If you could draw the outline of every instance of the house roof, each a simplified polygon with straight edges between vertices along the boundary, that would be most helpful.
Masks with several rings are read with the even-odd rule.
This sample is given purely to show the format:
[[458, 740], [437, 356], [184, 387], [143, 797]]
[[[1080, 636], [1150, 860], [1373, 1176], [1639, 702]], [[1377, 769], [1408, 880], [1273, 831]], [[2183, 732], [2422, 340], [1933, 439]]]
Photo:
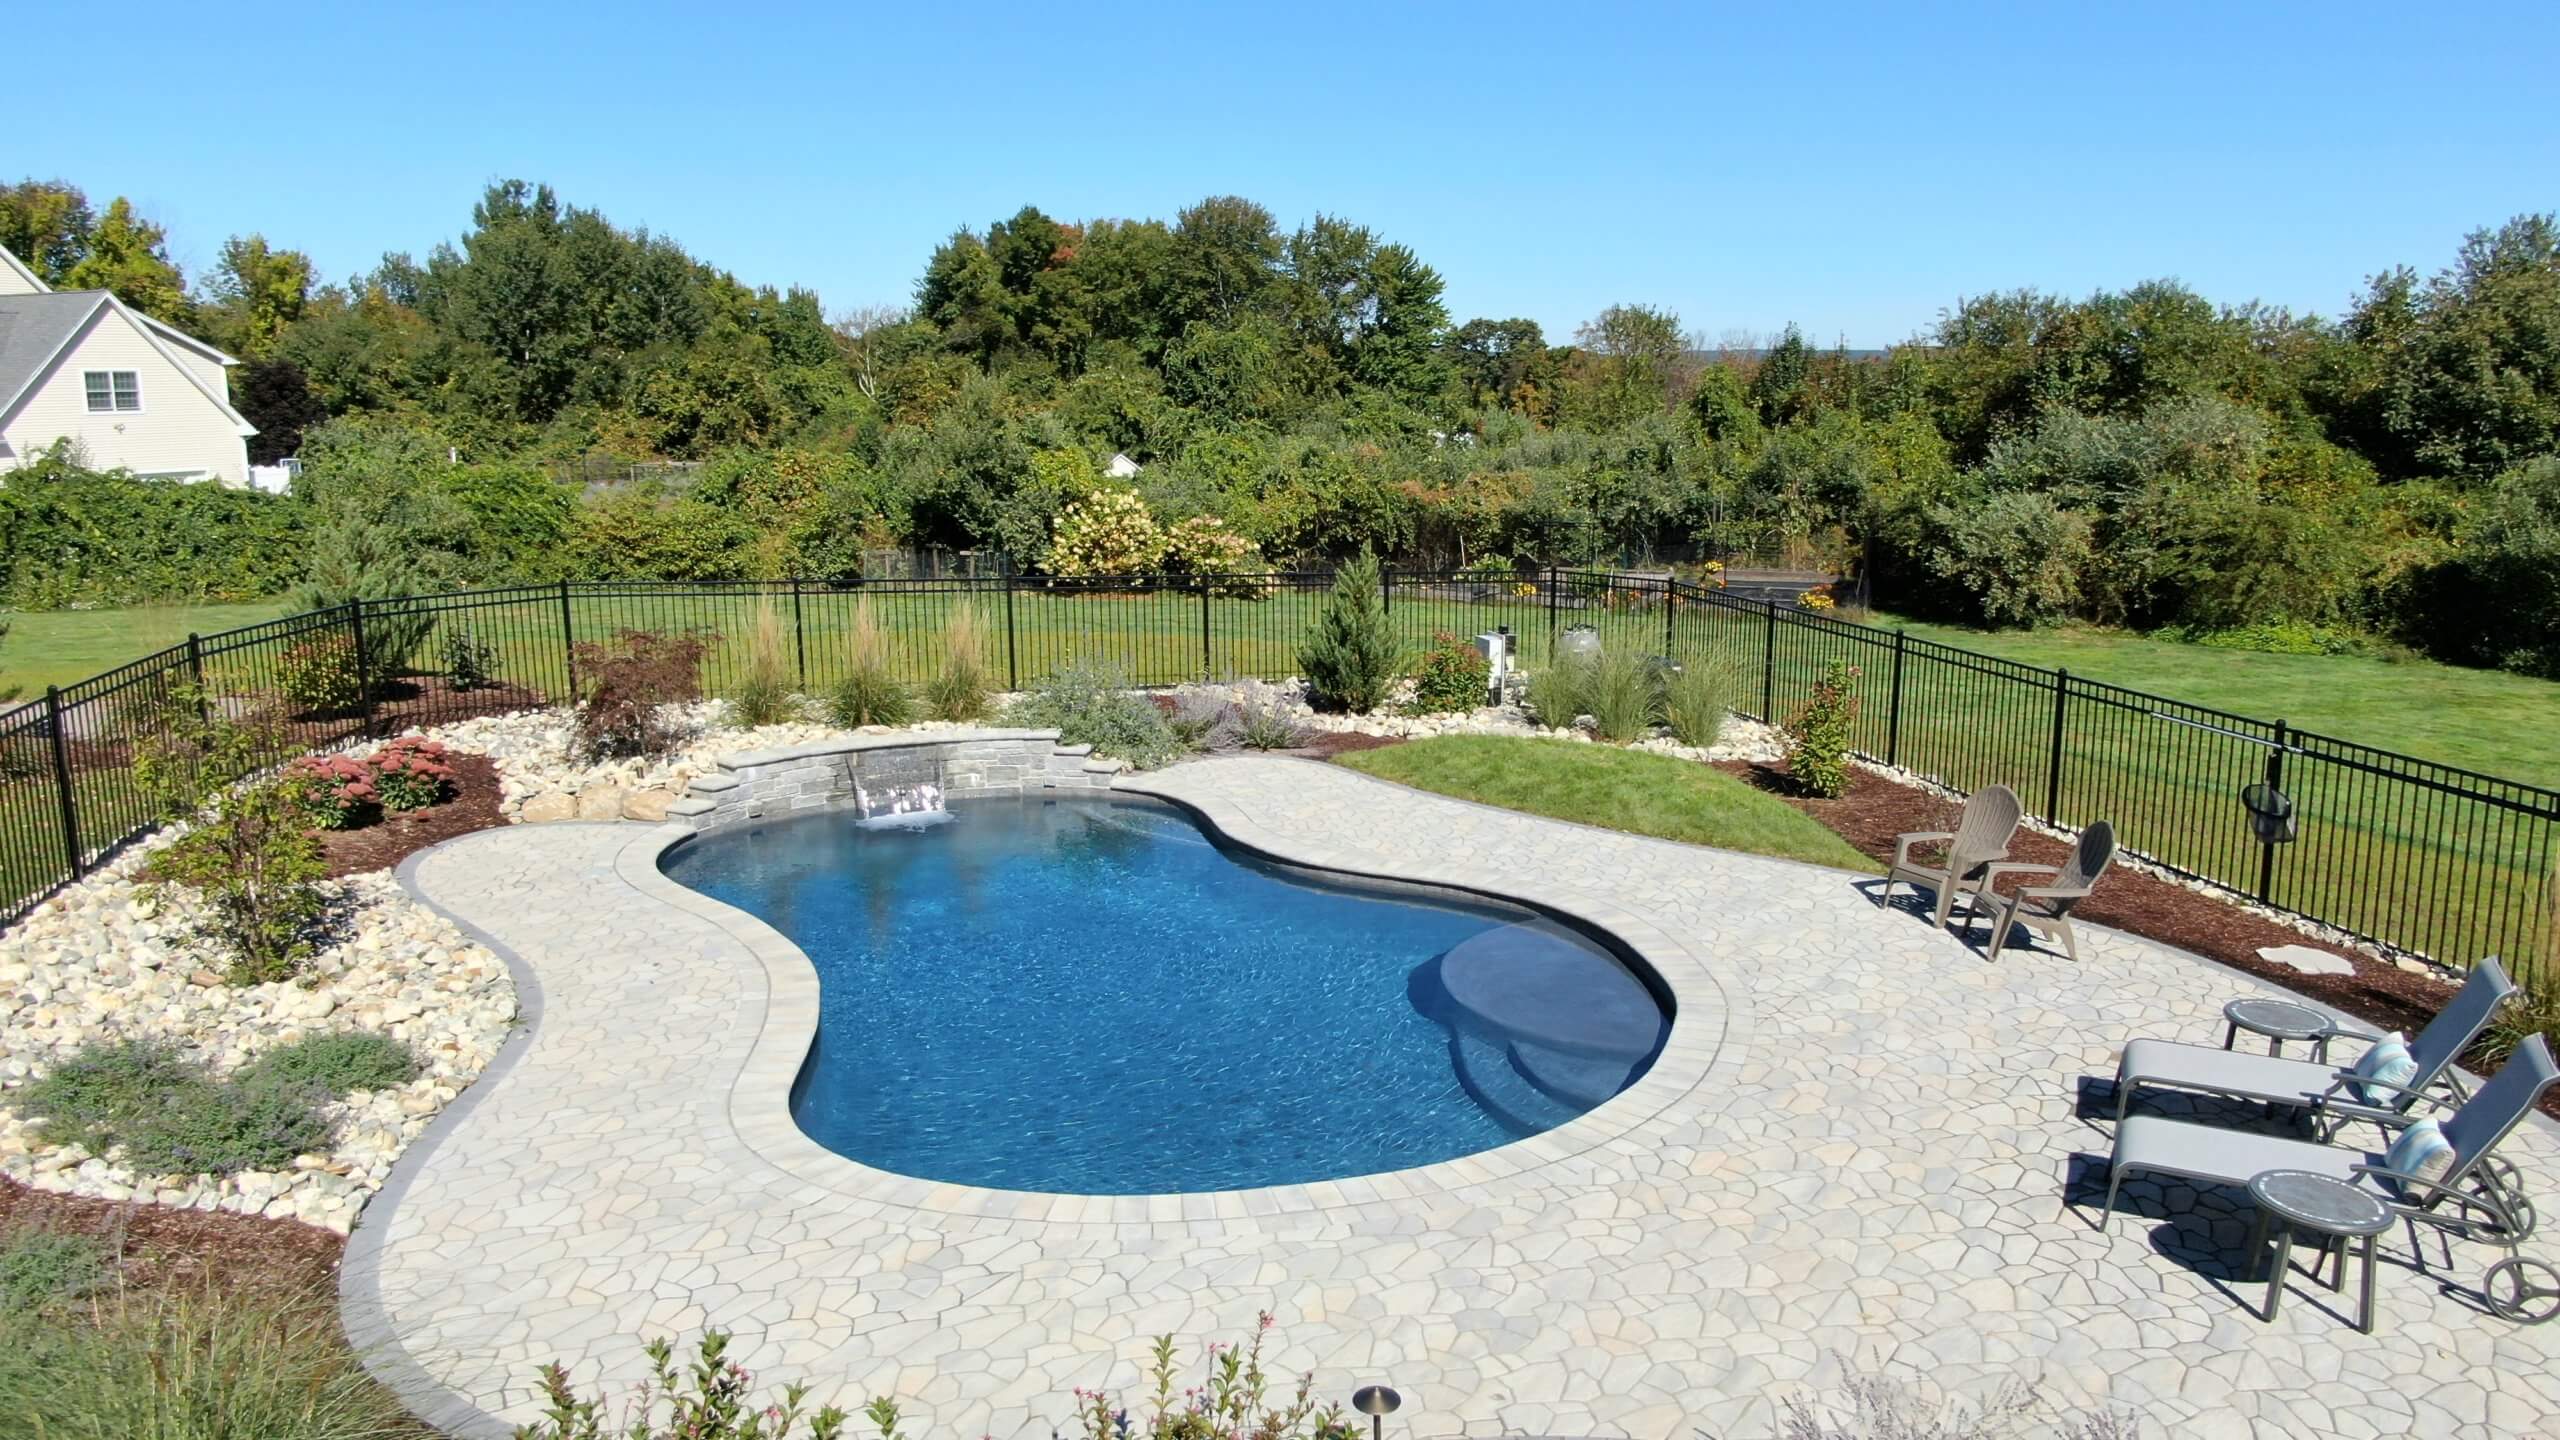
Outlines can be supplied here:
[[0, 297], [0, 414], [14, 407], [15, 401], [82, 328], [103, 302], [104, 292], [55, 292], [38, 294]]
[[[102, 291], [55, 291], [31, 295], [0, 296], [0, 418], [12, 413], [44, 372], [101, 309], [112, 309], [142, 330], [147, 341], [166, 352], [169, 335], [184, 340], [183, 335], [126, 306], [110, 292]], [[172, 355], [170, 361], [197, 391], [212, 403], [246, 436], [257, 432], [223, 396], [210, 388]], [[187, 343], [229, 363], [229, 358], [191, 339]]]

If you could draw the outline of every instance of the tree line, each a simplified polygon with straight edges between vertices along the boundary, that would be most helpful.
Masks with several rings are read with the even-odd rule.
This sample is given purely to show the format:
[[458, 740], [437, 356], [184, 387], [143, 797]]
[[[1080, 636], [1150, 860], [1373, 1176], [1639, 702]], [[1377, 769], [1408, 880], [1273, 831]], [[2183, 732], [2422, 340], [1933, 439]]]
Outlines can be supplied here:
[[[1040, 569], [1066, 509], [1105, 489], [1131, 490], [1162, 523], [1214, 516], [1264, 564], [1332, 563], [1366, 549], [1412, 563], [1469, 566], [1702, 559], [1723, 551], [1785, 549], [1861, 575], [1896, 609], [1996, 626], [2092, 622], [2294, 646], [2406, 642], [2456, 660], [2560, 676], [2560, 226], [2534, 214], [2474, 233], [2441, 270], [2382, 269], [2335, 319], [2210, 300], [2169, 279], [2074, 298], [2026, 290], [1959, 299], [1928, 331], [1877, 355], [1819, 347], [1797, 332], [1714, 348], [1661, 306], [1615, 305], [1559, 341], [1525, 318], [1453, 318], [1438, 273], [1413, 250], [1342, 216], [1288, 226], [1245, 198], [1212, 196], [1168, 219], [1063, 221], [1034, 208], [955, 233], [926, 257], [908, 303], [827, 310], [812, 291], [749, 287], [675, 243], [516, 180], [488, 187], [458, 241], [333, 282], [259, 234], [232, 238], [192, 283], [168, 260], [164, 235], [120, 198], [97, 210], [74, 185], [33, 180], [0, 190], [0, 241], [59, 285], [103, 287], [244, 357], [236, 398], [260, 431], [259, 458], [301, 453], [315, 556], [388, 554], [425, 579], [859, 573], [863, 550], [902, 544], [1000, 549]], [[548, 477], [593, 455], [713, 460], [698, 485], [585, 499]], [[14, 544], [7, 593], [22, 604], [66, 585], [22, 581], [36, 545]], [[1144, 467], [1125, 481], [1103, 473], [1115, 452]]]

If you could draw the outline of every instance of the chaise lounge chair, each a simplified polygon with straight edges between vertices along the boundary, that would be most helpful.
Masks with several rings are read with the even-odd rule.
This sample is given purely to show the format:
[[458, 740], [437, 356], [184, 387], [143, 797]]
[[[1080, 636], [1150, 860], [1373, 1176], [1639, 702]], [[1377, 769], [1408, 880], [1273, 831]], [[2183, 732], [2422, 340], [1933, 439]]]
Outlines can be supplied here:
[[[2116, 847], [2111, 824], [2100, 820], [2082, 830], [2070, 863], [2060, 867], [2019, 863], [1999, 863], [1989, 866], [1974, 899], [1986, 902], [1993, 927], [1986, 958], [1996, 960], [2016, 925], [2060, 939], [2069, 957], [2077, 962], [2076, 936], [2068, 914], [2090, 892], [2111, 862]], [[1995, 886], [2004, 875], [2050, 875], [2050, 883], [2023, 887], [2003, 897]]]
[[[2260, 1055], [2202, 1045], [2147, 1039], [2133, 1041], [2124, 1048], [2116, 1078], [2116, 1118], [2122, 1126], [2134, 1096], [2143, 1089], [2174, 1089], [2303, 1108], [2346, 1119], [2398, 1117], [2441, 1080], [2451, 1086], [2450, 1067], [2517, 987], [2493, 956], [2478, 962], [2454, 997], [2406, 1047], [2414, 1070], [2399, 1081], [2359, 1075], [2354, 1067]], [[2378, 1037], [2341, 1030], [2339, 1038], [2378, 1041]]]
[[[1956, 832], [1913, 832], [1900, 835], [1882, 893], [1882, 903], [1889, 907], [1895, 883], [1910, 883], [1931, 888], [1937, 896], [1933, 924], [1945, 929], [1957, 892], [1981, 887], [1990, 866], [2004, 859], [2022, 817], [2022, 804], [2007, 786], [1994, 784], [1974, 793], [1966, 800]], [[1946, 857], [1943, 866], [1933, 867], [1910, 858], [1915, 845], [1946, 841]]]
[[[2133, 1116], [2119, 1127], [2110, 1166], [2110, 1182], [2097, 1227], [2103, 1232], [2110, 1226], [2119, 1189], [2127, 1174], [2165, 1175], [2237, 1187], [2270, 1170], [2307, 1171], [2370, 1189], [2402, 1220], [2427, 1224], [2454, 1236], [2504, 1246], [2511, 1254], [2491, 1270], [2482, 1287], [2494, 1311], [2534, 1324], [2560, 1313], [2555, 1294], [2548, 1265], [2518, 1259], [2513, 1252], [2534, 1232], [2535, 1212], [2522, 1193], [2512, 1164], [2491, 1154], [2560, 1078], [2545, 1038], [2535, 1034], [2518, 1047], [2500, 1071], [2440, 1123], [2442, 1142], [2450, 1147], [2449, 1166], [2433, 1179], [2392, 1169], [2387, 1154], [2149, 1116]], [[2392, 1122], [2395, 1127], [2415, 1123], [2403, 1117]]]

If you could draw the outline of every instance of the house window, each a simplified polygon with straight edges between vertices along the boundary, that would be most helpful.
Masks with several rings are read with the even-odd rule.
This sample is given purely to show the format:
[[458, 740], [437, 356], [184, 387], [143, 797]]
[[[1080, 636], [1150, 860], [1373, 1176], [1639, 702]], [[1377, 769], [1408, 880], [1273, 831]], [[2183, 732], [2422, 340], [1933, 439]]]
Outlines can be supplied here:
[[91, 413], [134, 412], [142, 409], [140, 388], [136, 371], [84, 371], [87, 407]]

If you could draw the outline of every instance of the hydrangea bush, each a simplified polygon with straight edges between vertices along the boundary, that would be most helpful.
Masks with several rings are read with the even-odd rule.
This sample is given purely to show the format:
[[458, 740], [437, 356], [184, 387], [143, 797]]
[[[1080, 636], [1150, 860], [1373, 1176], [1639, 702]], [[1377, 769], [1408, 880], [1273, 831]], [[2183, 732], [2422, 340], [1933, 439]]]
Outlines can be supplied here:
[[1055, 575], [1072, 578], [1144, 575], [1155, 571], [1166, 558], [1169, 541], [1142, 498], [1129, 491], [1098, 490], [1064, 508], [1055, 522], [1048, 566]]

